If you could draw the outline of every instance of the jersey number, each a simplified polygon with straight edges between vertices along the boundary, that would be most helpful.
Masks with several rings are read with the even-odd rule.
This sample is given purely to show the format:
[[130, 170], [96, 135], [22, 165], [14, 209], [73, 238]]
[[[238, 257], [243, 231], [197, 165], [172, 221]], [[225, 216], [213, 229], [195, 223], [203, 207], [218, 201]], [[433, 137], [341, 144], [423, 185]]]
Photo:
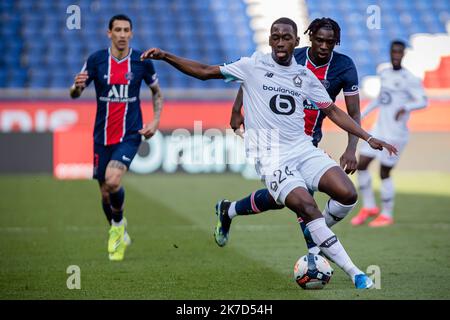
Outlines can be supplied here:
[[293, 176], [294, 174], [289, 169], [286, 165], [283, 173], [283, 171], [278, 169], [273, 172], [273, 176], [277, 177], [275, 178], [278, 178], [271, 182], [271, 186], [270, 186], [273, 191], [276, 192], [280, 184], [284, 182], [287, 178], [287, 176]]
[[269, 104], [272, 111], [277, 114], [284, 115], [290, 115], [294, 113], [296, 108], [296, 106], [295, 101], [293, 97], [288, 95], [275, 95], [270, 99], [270, 103]]

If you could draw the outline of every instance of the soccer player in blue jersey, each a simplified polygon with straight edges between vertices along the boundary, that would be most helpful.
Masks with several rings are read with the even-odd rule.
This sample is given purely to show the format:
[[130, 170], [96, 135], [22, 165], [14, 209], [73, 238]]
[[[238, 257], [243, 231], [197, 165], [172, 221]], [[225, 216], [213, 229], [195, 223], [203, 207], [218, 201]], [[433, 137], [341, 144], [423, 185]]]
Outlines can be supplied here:
[[[140, 61], [141, 53], [129, 47], [129, 42], [132, 37], [132, 20], [125, 15], [116, 15], [110, 19], [109, 24], [108, 36], [111, 40], [111, 48], [98, 51], [89, 56], [80, 73], [76, 75], [74, 83], [70, 90], [70, 95], [73, 99], [78, 98], [90, 83], [94, 82], [97, 99], [97, 109], [94, 130], [94, 177], [99, 183], [104, 214], [111, 225], [109, 232], [108, 249], [110, 261], [118, 261], [123, 260], [126, 247], [132, 242], [126, 230], [126, 220], [123, 216], [125, 193], [121, 181], [137, 152], [143, 136], [147, 139], [154, 135], [159, 125], [161, 111], [163, 106], [162, 93], [158, 83], [158, 79], [152, 61]], [[143, 125], [139, 94], [142, 80], [148, 85], [152, 93], [154, 117], [151, 123]]]
[[353, 263], [335, 234], [329, 228], [314, 199], [307, 190], [318, 190], [343, 203], [356, 203], [357, 194], [355, 188], [348, 177], [335, 161], [326, 155], [324, 151], [313, 146], [311, 136], [305, 135], [304, 107], [303, 100], [308, 99], [324, 112], [335, 123], [345, 130], [367, 141], [372, 148], [381, 150], [386, 147], [391, 153], [396, 153], [395, 147], [375, 138], [367, 133], [349, 116], [335, 105], [318, 79], [308, 68], [297, 63], [293, 58], [294, 48], [300, 43], [295, 22], [287, 18], [281, 18], [274, 21], [270, 29], [269, 43], [273, 52], [265, 54], [256, 51], [251, 57], [243, 57], [238, 61], [220, 66], [204, 64], [173, 55], [158, 48], [153, 48], [145, 51], [141, 58], [163, 60], [186, 74], [202, 80], [215, 79], [225, 79], [225, 81], [238, 81], [242, 83], [247, 132], [244, 138], [244, 142], [249, 151], [246, 157], [255, 159], [255, 168], [277, 202], [284, 204], [306, 223], [314, 243], [349, 276], [357, 289], [367, 289], [373, 286], [372, 280]]
[[[340, 44], [340, 28], [337, 22], [329, 18], [324, 17], [313, 20], [304, 33], [309, 35], [311, 46], [294, 49], [294, 56], [297, 63], [306, 67], [318, 78], [334, 102], [339, 92], [343, 91], [348, 114], [360, 125], [360, 105], [357, 70], [351, 58], [334, 50], [335, 46]], [[261, 189], [253, 192], [247, 197], [237, 201], [222, 200], [217, 203], [216, 210], [218, 221], [214, 234], [216, 243], [221, 247], [227, 244], [232, 219], [239, 215], [253, 215], [273, 209], [281, 209], [285, 207], [277, 203], [272, 197], [268, 189]], [[317, 147], [322, 137], [322, 123], [326, 115], [312, 101], [304, 100], [305, 124], [305, 133], [312, 137], [312, 144]], [[330, 198], [323, 213], [329, 228], [341, 220], [352, 210], [356, 203], [342, 204]], [[356, 151], [358, 140], [356, 136], [348, 134], [348, 146], [340, 158], [340, 165], [347, 174], [353, 174], [357, 168]], [[241, 113], [242, 103], [242, 89], [240, 89], [233, 106], [230, 126], [239, 134], [245, 119]], [[315, 254], [319, 253], [319, 249], [310, 238], [309, 233], [304, 222], [299, 218], [300, 225], [310, 252]]]

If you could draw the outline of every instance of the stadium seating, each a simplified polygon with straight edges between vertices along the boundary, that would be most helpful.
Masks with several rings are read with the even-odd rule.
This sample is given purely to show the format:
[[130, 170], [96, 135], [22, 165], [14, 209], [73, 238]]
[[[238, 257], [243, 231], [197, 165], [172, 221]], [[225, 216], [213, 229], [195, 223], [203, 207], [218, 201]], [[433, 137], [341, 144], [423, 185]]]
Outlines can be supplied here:
[[[89, 54], [110, 44], [105, 32], [109, 18], [118, 13], [124, 13], [130, 16], [134, 23], [133, 47], [141, 50], [153, 46], [157, 46], [183, 56], [209, 63], [218, 64], [251, 54], [256, 48], [244, 0], [193, 0], [189, 1], [181, 0], [152, 1], [144, 0], [77, 0], [44, 1], [24, 0], [2, 0], [0, 4], [0, 35], [5, 51], [0, 58], [0, 88], [65, 88], [71, 84], [73, 77], [80, 69]], [[389, 60], [388, 47], [391, 39], [401, 39], [408, 42], [413, 34], [427, 34], [446, 33], [445, 25], [450, 19], [450, 0], [377, 0], [339, 0], [306, 0], [310, 19], [328, 15], [338, 21], [342, 28], [341, 45], [336, 49], [352, 57], [357, 65], [360, 78], [376, 74], [377, 65]], [[162, 86], [172, 88], [225, 88], [230, 86], [220, 81], [196, 81], [176, 71], [165, 63], [155, 62]], [[81, 30], [69, 30], [66, 26], [67, 8], [75, 2], [81, 9]], [[381, 24], [379, 28], [369, 30], [367, 26], [367, 8], [375, 3], [381, 8]]]
[[[128, 1], [116, 0], [81, 0], [77, 1], [65, 0], [56, 1], [10, 0], [1, 0], [0, 5], [0, 36], [6, 50], [0, 59], [0, 87], [5, 88], [25, 87], [30, 88], [67, 88], [72, 83], [74, 75], [79, 71], [88, 55], [93, 52], [109, 45], [109, 41], [106, 36], [107, 24], [111, 16], [120, 13], [126, 13], [134, 21], [134, 36], [131, 47], [142, 50], [152, 46], [157, 46], [180, 55], [210, 63], [223, 63], [252, 53], [255, 49], [248, 18], [245, 12], [244, 0], [213, 1], [207, 0], [177, 0], [159, 1], [137, 0]], [[155, 62], [162, 86], [174, 88], [224, 88], [230, 86], [220, 81], [194, 81], [161, 62]], [[81, 12], [81, 30], [69, 30], [66, 26], [66, 19], [71, 15], [65, 12], [71, 4], [79, 5]]]

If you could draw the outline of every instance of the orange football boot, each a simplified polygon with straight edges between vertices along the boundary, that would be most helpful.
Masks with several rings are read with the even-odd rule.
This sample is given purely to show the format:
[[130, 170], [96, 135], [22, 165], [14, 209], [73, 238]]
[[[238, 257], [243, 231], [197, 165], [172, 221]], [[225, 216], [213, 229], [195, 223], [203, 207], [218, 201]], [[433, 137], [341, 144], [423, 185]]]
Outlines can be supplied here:
[[351, 224], [354, 226], [358, 226], [364, 224], [365, 221], [370, 217], [372, 217], [378, 215], [379, 211], [380, 210], [376, 207], [372, 208], [362, 208], [356, 216], [351, 219]]
[[380, 227], [392, 225], [394, 222], [393, 218], [383, 214], [380, 214], [379, 216], [368, 224], [369, 227]]

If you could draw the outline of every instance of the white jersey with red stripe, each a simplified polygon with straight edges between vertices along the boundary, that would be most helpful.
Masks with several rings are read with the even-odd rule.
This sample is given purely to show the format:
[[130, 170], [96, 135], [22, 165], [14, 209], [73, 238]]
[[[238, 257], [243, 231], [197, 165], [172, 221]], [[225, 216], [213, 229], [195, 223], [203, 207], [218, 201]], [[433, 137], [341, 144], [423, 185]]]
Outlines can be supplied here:
[[[365, 117], [368, 113], [376, 108], [380, 108], [378, 116], [371, 133], [375, 136], [389, 141], [407, 140], [409, 131], [407, 125], [411, 111], [419, 109], [425, 108], [427, 104], [427, 98], [420, 79], [416, 77], [410, 72], [403, 68], [395, 70], [391, 67], [380, 71], [381, 88], [379, 95], [376, 100], [372, 101], [365, 109], [362, 113], [362, 117]], [[397, 120], [396, 118], [397, 112], [403, 108], [406, 112]]]
[[314, 102], [318, 108], [326, 108], [331, 105], [332, 101], [324, 87], [314, 74], [307, 67], [298, 64], [293, 58], [289, 66], [282, 66], [275, 62], [270, 54], [256, 52], [250, 57], [244, 57], [237, 61], [220, 67], [226, 81], [235, 81], [242, 82], [246, 132], [245, 141], [247, 156], [253, 158], [269, 157], [277, 153], [283, 156], [301, 149], [304, 143], [311, 145], [312, 137], [305, 134], [304, 109], [303, 100], [308, 99]]
[[148, 86], [157, 84], [158, 79], [151, 60], [140, 61], [140, 52], [130, 49], [127, 56], [120, 60], [116, 58], [111, 54], [110, 49], [100, 50], [89, 56], [81, 71], [87, 71], [89, 77], [86, 83], [88, 86], [92, 80], [95, 85], [97, 100], [97, 110], [94, 128], [94, 140], [96, 144], [109, 145], [120, 143], [128, 139], [141, 139], [138, 131], [143, 127], [142, 115], [139, 96], [142, 81], [145, 81]]

